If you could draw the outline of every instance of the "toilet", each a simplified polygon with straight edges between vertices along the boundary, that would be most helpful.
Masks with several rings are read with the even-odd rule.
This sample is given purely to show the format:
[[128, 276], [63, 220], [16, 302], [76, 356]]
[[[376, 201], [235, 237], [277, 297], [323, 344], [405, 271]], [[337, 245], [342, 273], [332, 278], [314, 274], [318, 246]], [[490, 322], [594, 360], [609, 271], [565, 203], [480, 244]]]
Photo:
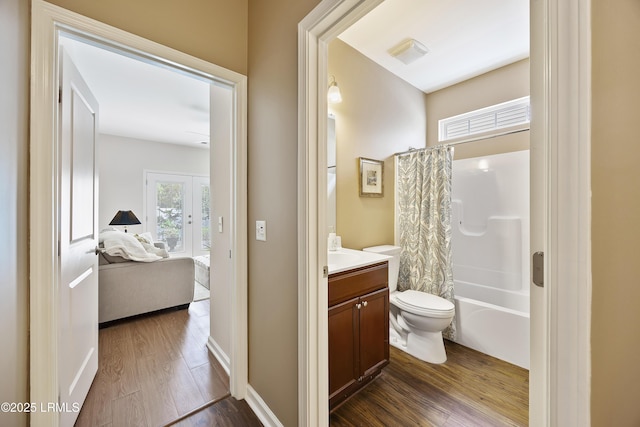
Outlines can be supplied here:
[[401, 247], [389, 245], [382, 245], [363, 249], [363, 251], [376, 253], [391, 256], [388, 267], [389, 277], [388, 283], [390, 296], [390, 344], [426, 362], [437, 364], [444, 363], [447, 359], [442, 336], [442, 331], [448, 327], [452, 320], [455, 312], [454, 304], [447, 300], [438, 296], [414, 290], [397, 291]]

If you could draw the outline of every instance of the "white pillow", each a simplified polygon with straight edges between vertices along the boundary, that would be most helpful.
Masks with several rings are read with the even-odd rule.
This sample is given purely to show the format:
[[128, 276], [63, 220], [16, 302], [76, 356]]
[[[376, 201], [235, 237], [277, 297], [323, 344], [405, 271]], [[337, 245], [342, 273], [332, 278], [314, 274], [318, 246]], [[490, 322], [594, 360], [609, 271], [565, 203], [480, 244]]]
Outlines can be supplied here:
[[136, 234], [135, 237], [142, 243], [147, 243], [151, 245], [155, 244], [154, 243], [153, 238], [150, 232], [143, 232], [145, 233]]

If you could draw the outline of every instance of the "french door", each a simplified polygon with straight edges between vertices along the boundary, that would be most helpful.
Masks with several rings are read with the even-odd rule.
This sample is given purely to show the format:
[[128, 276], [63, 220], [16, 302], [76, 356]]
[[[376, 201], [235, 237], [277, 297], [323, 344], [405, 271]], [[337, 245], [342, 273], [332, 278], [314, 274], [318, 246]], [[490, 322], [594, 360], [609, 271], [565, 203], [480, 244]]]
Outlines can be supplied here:
[[197, 256], [209, 253], [211, 244], [210, 221], [210, 198], [209, 177], [146, 172], [146, 228], [152, 235], [154, 240], [165, 242], [167, 249], [172, 256]]

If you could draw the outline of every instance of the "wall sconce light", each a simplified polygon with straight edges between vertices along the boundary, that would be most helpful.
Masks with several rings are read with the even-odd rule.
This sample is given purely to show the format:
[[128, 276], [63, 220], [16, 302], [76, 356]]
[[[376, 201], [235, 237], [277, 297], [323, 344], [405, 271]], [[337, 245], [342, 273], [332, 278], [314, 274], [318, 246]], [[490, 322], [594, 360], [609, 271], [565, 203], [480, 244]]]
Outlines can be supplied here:
[[109, 224], [110, 225], [123, 225], [125, 234], [127, 231], [127, 225], [133, 225], [142, 224], [139, 220], [131, 210], [125, 211], [119, 210]]
[[334, 76], [332, 74], [327, 94], [328, 102], [333, 104], [342, 102], [342, 98], [340, 90]]

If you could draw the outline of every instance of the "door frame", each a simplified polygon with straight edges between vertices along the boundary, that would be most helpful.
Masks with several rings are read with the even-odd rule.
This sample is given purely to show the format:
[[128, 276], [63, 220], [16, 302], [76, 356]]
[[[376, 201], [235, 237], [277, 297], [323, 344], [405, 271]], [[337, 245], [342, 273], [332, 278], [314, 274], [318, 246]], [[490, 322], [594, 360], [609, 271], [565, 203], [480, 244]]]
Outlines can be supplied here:
[[[538, 139], [535, 166], [543, 170], [541, 186], [544, 202], [543, 228], [545, 232], [539, 249], [545, 252], [545, 288], [531, 288], [542, 307], [537, 307], [544, 348], [531, 348], [537, 359], [531, 378], [529, 410], [531, 425], [581, 426], [590, 424], [591, 214], [590, 181], [591, 37], [589, 0], [531, 0], [531, 35], [532, 103], [535, 113], [531, 125], [531, 135]], [[326, 138], [327, 113], [327, 54], [329, 42], [384, 0], [324, 0], [298, 24], [298, 126], [298, 221], [298, 323], [298, 355], [299, 425], [324, 426], [328, 424], [328, 409], [327, 278], [323, 276], [322, 267], [326, 265], [326, 175], [318, 172], [326, 170]]]
[[[57, 305], [59, 281], [58, 251], [59, 185], [56, 178], [59, 172], [58, 160], [57, 115], [58, 78], [57, 35], [59, 28], [85, 35], [96, 40], [101, 40], [149, 59], [231, 88], [233, 92], [233, 151], [229, 160], [232, 172], [232, 216], [231, 220], [232, 256], [232, 289], [231, 354], [230, 389], [233, 396], [242, 400], [246, 395], [248, 376], [247, 281], [247, 136], [247, 77], [240, 74], [40, 0], [32, 0], [31, 26], [30, 206], [30, 402], [58, 402], [59, 379], [57, 375], [59, 310]], [[31, 414], [31, 426], [57, 426], [59, 420], [56, 412], [37, 412]]]

